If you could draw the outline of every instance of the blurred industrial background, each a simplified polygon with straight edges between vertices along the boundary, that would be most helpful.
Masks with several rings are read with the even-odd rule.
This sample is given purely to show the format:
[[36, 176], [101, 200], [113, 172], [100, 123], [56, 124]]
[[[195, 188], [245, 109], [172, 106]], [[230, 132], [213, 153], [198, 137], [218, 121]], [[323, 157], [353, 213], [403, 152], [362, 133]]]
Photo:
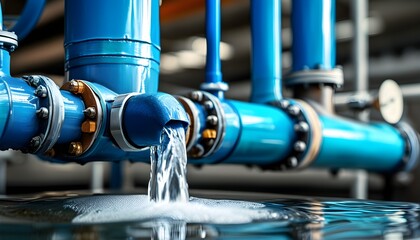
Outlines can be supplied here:
[[[418, 113], [420, 94], [420, 56], [420, 1], [412, 0], [369, 0], [369, 17], [367, 23], [369, 38], [369, 88], [375, 90], [385, 79], [393, 79], [401, 85], [405, 96], [405, 117], [420, 132], [420, 117]], [[160, 91], [178, 94], [197, 88], [204, 77], [205, 55], [205, 37], [204, 0], [164, 0], [161, 9], [161, 43], [162, 47], [160, 85]], [[253, 166], [216, 166], [188, 167], [190, 188], [221, 189], [306, 195], [341, 197], [351, 196], [354, 175], [351, 171], [341, 170], [307, 170], [299, 172], [285, 172], [263, 171]], [[60, 85], [64, 78], [64, 0], [49, 0], [36, 29], [25, 39], [20, 41], [18, 49], [12, 54], [12, 75], [18, 76], [26, 74], [41, 73], [51, 77]], [[0, 182], [6, 182], [6, 193], [25, 193], [52, 190], [63, 190], [86, 189], [91, 185], [92, 163], [82, 167], [76, 164], [60, 165], [43, 162], [32, 157], [13, 152], [3, 152], [1, 166], [7, 164], [7, 171], [3, 166]], [[248, 0], [222, 0], [222, 40], [221, 49], [222, 67], [224, 80], [231, 85], [227, 97], [235, 99], [248, 100], [250, 92], [250, 50], [251, 43], [249, 21], [250, 5]], [[345, 82], [344, 87], [337, 91], [349, 93], [337, 96], [337, 102], [345, 102], [353, 89], [352, 43], [353, 35], [350, 4], [351, 0], [337, 0], [336, 34], [337, 38], [337, 63], [343, 67]], [[369, 198], [416, 201], [420, 201], [420, 171], [417, 167], [412, 173], [388, 176], [369, 174]], [[292, 0], [282, 0], [282, 10], [283, 16], [281, 33], [283, 45], [283, 74], [287, 74], [291, 65], [291, 46], [290, 11]], [[149, 176], [149, 165], [125, 163], [125, 188], [146, 187]], [[3, 0], [4, 11], [12, 24], [15, 15], [19, 14], [25, 0]], [[109, 163], [99, 165], [99, 171], [104, 171], [104, 185], [109, 188]], [[351, 112], [341, 107], [337, 111], [351, 117]]]

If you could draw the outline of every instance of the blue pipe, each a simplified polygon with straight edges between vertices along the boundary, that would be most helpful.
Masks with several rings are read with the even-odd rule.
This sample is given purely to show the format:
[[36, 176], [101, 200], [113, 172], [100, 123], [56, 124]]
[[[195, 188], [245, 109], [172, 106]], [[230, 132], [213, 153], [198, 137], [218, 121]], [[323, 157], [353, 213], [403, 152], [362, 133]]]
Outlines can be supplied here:
[[[205, 84], [213, 84], [217, 85], [222, 83], [222, 77], [220, 55], [221, 24], [221, 9], [220, 0], [206, 0], [206, 39], [207, 43], [206, 45], [207, 49], [206, 60], [206, 67]], [[214, 94], [220, 98], [223, 98], [223, 91], [217, 90], [213, 90], [208, 92], [210, 92]]]
[[261, 103], [273, 102], [282, 98], [281, 87], [281, 67], [281, 51], [282, 51], [280, 35], [281, 29], [281, 0], [251, 0], [251, 20], [252, 42], [252, 87], [251, 100], [252, 102]]
[[17, 38], [21, 40], [26, 37], [35, 26], [40, 18], [44, 8], [46, 0], [27, 0], [22, 12], [17, 23], [8, 31], [14, 32], [19, 37]]
[[295, 72], [307, 69], [323, 69], [327, 70], [335, 68], [336, 47], [335, 42], [335, 0], [313, 0], [309, 1], [305, 0], [292, 0], [292, 29], [293, 39], [292, 54], [293, 64], [292, 71]]
[[[294, 121], [283, 111], [274, 107], [250, 103], [229, 100], [225, 100], [222, 104], [224, 111], [226, 115], [225, 122], [226, 127], [225, 134], [221, 147], [214, 154], [202, 159], [190, 159], [188, 163], [197, 164], [201, 164], [205, 163], [212, 164], [216, 163], [245, 164], [268, 165], [279, 163], [286, 158], [291, 151], [293, 143], [295, 142], [296, 136], [293, 129]], [[199, 115], [205, 115], [202, 111]], [[201, 127], [205, 124], [201, 122]]]
[[340, 169], [341, 168], [365, 169], [370, 171], [379, 172], [390, 172], [398, 170], [403, 163], [404, 153], [406, 146], [405, 140], [397, 129], [387, 124], [382, 124], [378, 123], [368, 124], [357, 122], [334, 116], [324, 115], [320, 117], [322, 125], [322, 143], [320, 151], [313, 165], [316, 167], [323, 167]]
[[1, 133], [0, 140], [0, 150], [14, 149], [18, 150], [26, 148], [31, 139], [37, 134], [39, 126], [39, 121], [36, 115], [36, 111], [38, 108], [38, 98], [33, 93], [34, 89], [20, 79], [13, 78], [9, 76], [3, 76], [0, 80], [0, 108], [1, 112], [0, 123], [1, 121], [0, 128]]
[[151, 93], [157, 93], [160, 56], [159, 0], [122, 0], [117, 3], [112, 0], [65, 0], [65, 70], [67, 79], [80, 79], [98, 83], [118, 93], [144, 92]]
[[80, 127], [85, 119], [84, 115], [83, 110], [85, 110], [85, 106], [82, 100], [78, 97], [71, 93], [67, 91], [61, 91], [61, 93], [64, 103], [65, 117], [63, 122], [59, 139], [57, 140], [57, 144], [62, 144], [71, 142], [81, 138], [81, 134]]
[[168, 94], [159, 93], [157, 94], [143, 94], [132, 97], [128, 100], [124, 111], [123, 120], [124, 131], [131, 142], [136, 146], [152, 146], [159, 145], [160, 143], [161, 134], [165, 126], [168, 126], [172, 123], [178, 122], [182, 124], [184, 128], [187, 128], [189, 123], [188, 117], [180, 104], [175, 98]]

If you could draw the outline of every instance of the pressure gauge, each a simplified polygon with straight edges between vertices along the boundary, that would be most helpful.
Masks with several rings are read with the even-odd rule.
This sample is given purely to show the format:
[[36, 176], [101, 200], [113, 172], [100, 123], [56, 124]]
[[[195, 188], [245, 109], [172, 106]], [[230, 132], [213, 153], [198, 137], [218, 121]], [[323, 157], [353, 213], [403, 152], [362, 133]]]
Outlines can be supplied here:
[[395, 81], [391, 80], [385, 80], [381, 85], [379, 89], [377, 102], [379, 110], [382, 116], [385, 121], [391, 124], [395, 124], [399, 122], [402, 116], [403, 112], [403, 97], [401, 89]]

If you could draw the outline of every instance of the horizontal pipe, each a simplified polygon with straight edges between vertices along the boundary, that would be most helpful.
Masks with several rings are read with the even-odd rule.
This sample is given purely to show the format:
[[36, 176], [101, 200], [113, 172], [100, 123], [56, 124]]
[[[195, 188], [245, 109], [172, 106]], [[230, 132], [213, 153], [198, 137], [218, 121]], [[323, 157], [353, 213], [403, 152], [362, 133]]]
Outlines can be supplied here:
[[319, 117], [322, 124], [322, 144], [319, 153], [311, 166], [338, 169], [342, 168], [363, 169], [376, 172], [391, 172], [397, 170], [403, 163], [406, 146], [405, 140], [399, 131], [392, 126], [387, 124], [375, 123], [370, 124], [357, 122], [334, 116], [324, 115]]
[[80, 139], [81, 135], [81, 125], [85, 118], [83, 111], [85, 110], [85, 105], [81, 99], [73, 94], [67, 91], [60, 91], [63, 99], [64, 105], [65, 117], [61, 129], [60, 137], [57, 141], [58, 144], [67, 143]]
[[66, 63], [65, 68], [67, 80], [76, 79], [86, 80], [101, 84], [118, 93], [142, 92], [157, 93], [160, 55], [159, 11], [159, 0], [124, 0], [116, 2], [111, 0], [65, 0], [65, 19], [66, 24], [65, 39]]
[[251, 0], [251, 22], [252, 44], [252, 74], [251, 72], [252, 85], [251, 102], [264, 103], [276, 101], [282, 99], [281, 88], [281, 71], [282, 67], [281, 62], [281, 41], [280, 37], [281, 29], [281, 0]]
[[292, 146], [296, 138], [293, 128], [293, 120], [283, 111], [274, 107], [263, 105], [236, 101], [226, 100], [222, 104], [225, 114], [225, 132], [223, 141], [220, 148], [214, 153], [206, 158], [196, 159], [189, 159], [189, 163], [196, 164], [201, 164], [206, 163], [211, 164], [218, 163], [241, 164], [269, 165], [279, 163], [287, 157], [292, 150]]
[[27, 148], [30, 141], [37, 134], [39, 127], [39, 120], [36, 115], [36, 111], [38, 108], [38, 98], [33, 94], [34, 89], [20, 79], [4, 76], [0, 80], [0, 113], [1, 111], [0, 120], [0, 130], [1, 134], [0, 141], [0, 150], [9, 150], [7, 149], [21, 150]]
[[295, 72], [307, 69], [323, 69], [328, 70], [335, 67], [336, 48], [335, 43], [335, 0], [313, 0], [309, 1], [303, 0], [294, 0], [292, 3], [292, 33], [293, 37], [292, 54], [293, 58], [292, 71]]

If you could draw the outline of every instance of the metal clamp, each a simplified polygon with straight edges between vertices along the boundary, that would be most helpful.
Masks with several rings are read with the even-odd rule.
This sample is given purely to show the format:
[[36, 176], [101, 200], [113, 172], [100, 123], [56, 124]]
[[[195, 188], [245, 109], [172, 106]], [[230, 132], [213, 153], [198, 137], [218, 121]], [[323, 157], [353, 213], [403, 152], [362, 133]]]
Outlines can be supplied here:
[[35, 88], [34, 94], [39, 98], [39, 105], [40, 107], [37, 112], [38, 117], [42, 119], [41, 124], [41, 130], [38, 136], [33, 137], [29, 144], [29, 148], [26, 150], [32, 153], [45, 153], [53, 148], [54, 145], [60, 136], [62, 125], [64, 121], [64, 103], [59, 88], [54, 82], [54, 81], [44, 76], [35, 75], [33, 76], [24, 76], [22, 77], [27, 83]]
[[18, 39], [17, 35], [13, 32], [5, 31], [0, 31], [0, 41], [2, 44], [2, 48], [6, 49], [7, 51], [12, 52], [15, 50], [18, 45]]
[[333, 85], [337, 87], [341, 87], [344, 81], [342, 68], [338, 67], [336, 68], [327, 70], [323, 69], [312, 69], [304, 70], [292, 73], [286, 76], [286, 84], [289, 88], [295, 85], [314, 84], [318, 84], [320, 83]]
[[144, 147], [140, 148], [132, 145], [126, 138], [124, 133], [122, 124], [123, 120], [123, 116], [125, 105], [130, 98], [137, 95], [140, 95], [140, 93], [132, 93], [120, 95], [115, 98], [111, 108], [110, 121], [110, 128], [111, 134], [119, 147], [125, 151], [140, 151], [144, 149]]
[[296, 131], [297, 138], [293, 145], [293, 148], [286, 160], [281, 163], [280, 168], [282, 170], [303, 168], [309, 165], [314, 160], [318, 153], [322, 142], [322, 128], [316, 111], [306, 102], [299, 100], [290, 100], [284, 99], [282, 100], [273, 102], [271, 104], [287, 112], [289, 116], [295, 120], [294, 130]]

